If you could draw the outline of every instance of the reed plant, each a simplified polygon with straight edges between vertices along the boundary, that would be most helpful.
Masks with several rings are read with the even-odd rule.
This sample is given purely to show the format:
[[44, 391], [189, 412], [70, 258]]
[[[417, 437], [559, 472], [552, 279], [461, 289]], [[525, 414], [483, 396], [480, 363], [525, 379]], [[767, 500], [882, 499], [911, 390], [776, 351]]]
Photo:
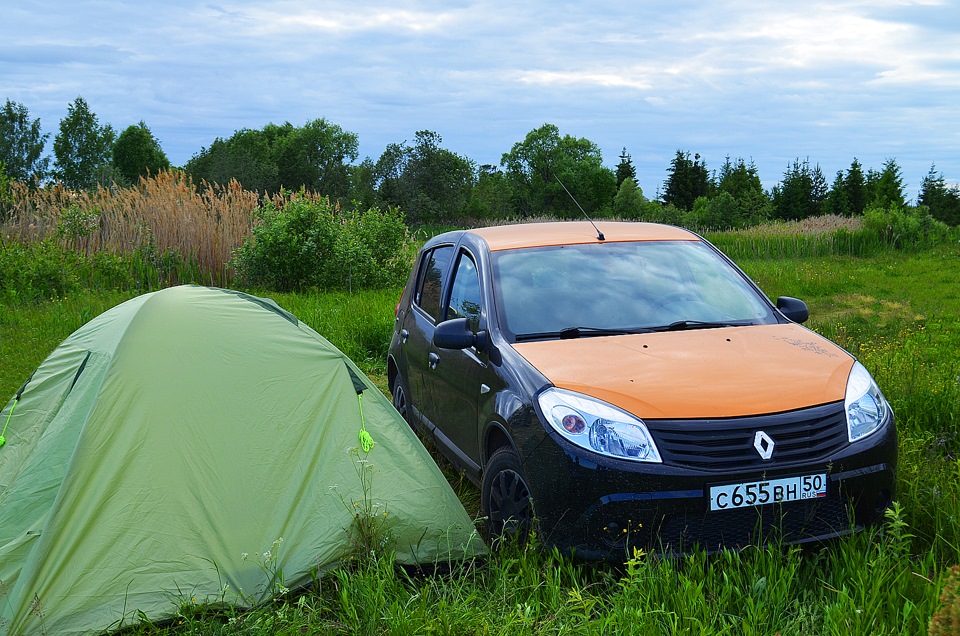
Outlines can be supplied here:
[[810, 218], [798, 221], [772, 221], [744, 229], [719, 232], [706, 232], [705, 237], [734, 260], [758, 258], [767, 259], [836, 256], [870, 257], [891, 249], [911, 251], [960, 240], [960, 228], [951, 229], [933, 219], [925, 208], [896, 209], [870, 208], [866, 217], [846, 217], [831, 215]]
[[154, 266], [158, 284], [196, 283], [224, 286], [233, 283], [234, 273], [231, 261], [233, 254], [250, 234], [256, 221], [255, 211], [264, 202], [281, 209], [289, 201], [326, 201], [325, 197], [309, 192], [282, 192], [269, 197], [245, 189], [235, 180], [224, 186], [206, 183], [194, 184], [190, 176], [180, 171], [167, 171], [141, 178], [135, 187], [100, 187], [92, 191], [74, 191], [57, 184], [34, 190], [20, 183], [11, 183], [10, 208], [0, 232], [8, 241], [26, 245], [51, 241], [86, 258], [104, 252], [128, 258], [134, 270], [130, 275], [140, 280], [150, 275], [143, 268]]
[[142, 179], [136, 188], [98, 188], [93, 191], [73, 191], [57, 184], [41, 189], [30, 189], [18, 183], [13, 186], [11, 213], [3, 228], [4, 234], [23, 244], [52, 240], [87, 257], [103, 251], [126, 256], [138, 252], [158, 259], [170, 253], [178, 254], [182, 262], [195, 262], [204, 277], [207, 284], [224, 284], [232, 280], [228, 265], [233, 251], [250, 231], [253, 211], [260, 202], [257, 193], [246, 191], [235, 180], [224, 186], [203, 184], [196, 188], [189, 175], [171, 170]]

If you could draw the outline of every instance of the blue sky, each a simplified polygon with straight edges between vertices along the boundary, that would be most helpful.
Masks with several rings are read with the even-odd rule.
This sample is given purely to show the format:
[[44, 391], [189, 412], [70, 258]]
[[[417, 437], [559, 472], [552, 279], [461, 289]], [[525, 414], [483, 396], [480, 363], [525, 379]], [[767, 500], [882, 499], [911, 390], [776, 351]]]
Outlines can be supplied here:
[[641, 188], [652, 198], [665, 178], [669, 161], [678, 149], [700, 154], [716, 170], [727, 155], [754, 161], [767, 188], [776, 184], [795, 157], [820, 165], [829, 181], [856, 156], [864, 167], [880, 169], [887, 158], [895, 158], [902, 168], [910, 199], [933, 162], [951, 184], [960, 181], [960, 4], [951, 0], [783, 1], [496, 2], [483, 0], [303, 1], [227, 0], [215, 3], [34, 0], [6, 5], [0, 31], [0, 98], [23, 103], [53, 138], [70, 102], [82, 95], [102, 122], [120, 130], [143, 119], [178, 166], [218, 137], [229, 137], [235, 130], [288, 121], [297, 126], [320, 116], [359, 136], [361, 157], [378, 158], [387, 144], [413, 140], [416, 130], [438, 131], [445, 147], [479, 163], [499, 164], [500, 156], [542, 123], [556, 124], [562, 133], [590, 139], [602, 148], [605, 163], [613, 169], [624, 146], [632, 156]]

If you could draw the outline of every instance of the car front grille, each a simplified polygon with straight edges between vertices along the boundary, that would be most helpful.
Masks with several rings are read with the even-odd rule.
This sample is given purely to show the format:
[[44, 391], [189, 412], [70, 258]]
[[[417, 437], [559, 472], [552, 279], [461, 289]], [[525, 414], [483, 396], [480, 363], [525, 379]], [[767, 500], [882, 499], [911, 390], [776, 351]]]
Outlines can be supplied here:
[[[645, 420], [665, 463], [676, 466], [716, 472], [777, 468], [819, 460], [842, 448], [848, 443], [846, 421], [842, 402], [771, 415], [717, 419]], [[773, 442], [773, 453], [766, 461], [755, 445], [756, 436], [760, 430]]]
[[826, 540], [857, 530], [877, 517], [866, 515], [861, 519], [856, 517], [853, 501], [833, 493], [826, 498], [720, 511], [662, 511], [647, 509], [638, 502], [618, 502], [605, 506], [602, 513], [595, 516], [591, 530], [607, 548], [609, 555], [630, 554], [629, 547], [634, 546], [655, 554], [680, 554], [697, 549], [710, 552], [726, 549], [739, 549], [750, 545], [787, 544]]
[[761, 545], [779, 541], [786, 543], [802, 542], [845, 534], [856, 527], [853, 522], [847, 500], [837, 497], [831, 499], [752, 508], [744, 508], [716, 513], [709, 513], [702, 517], [675, 517], [667, 519], [656, 531], [650, 542], [667, 551], [688, 551], [695, 545], [704, 550], [711, 552], [725, 548], [741, 548], [748, 545]]

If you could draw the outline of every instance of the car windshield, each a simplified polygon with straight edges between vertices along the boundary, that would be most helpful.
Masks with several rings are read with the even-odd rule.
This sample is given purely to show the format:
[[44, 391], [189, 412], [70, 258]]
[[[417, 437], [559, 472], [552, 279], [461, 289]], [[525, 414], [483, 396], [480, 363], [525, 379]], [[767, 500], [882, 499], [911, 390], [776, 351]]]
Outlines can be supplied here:
[[776, 320], [768, 304], [742, 275], [710, 247], [698, 241], [639, 241], [555, 246], [498, 251], [492, 253], [497, 311], [503, 332], [517, 340], [545, 338], [565, 338], [624, 333], [770, 323]]

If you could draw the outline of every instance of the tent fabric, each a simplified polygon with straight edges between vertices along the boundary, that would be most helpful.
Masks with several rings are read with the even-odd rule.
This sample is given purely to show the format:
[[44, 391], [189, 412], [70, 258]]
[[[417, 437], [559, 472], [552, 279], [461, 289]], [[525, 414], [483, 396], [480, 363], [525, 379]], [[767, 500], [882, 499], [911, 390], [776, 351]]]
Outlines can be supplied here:
[[[215, 288], [180, 286], [140, 296], [107, 311], [68, 337], [46, 360], [0, 414], [3, 422], [15, 405], [0, 456], [0, 634], [85, 633], [131, 624], [141, 614], [154, 621], [174, 614], [179, 603], [225, 601], [248, 607], [273, 595], [280, 585], [271, 576], [282, 570], [284, 586], [293, 588], [349, 555], [352, 510], [372, 510], [383, 517], [399, 562], [420, 563], [467, 558], [484, 552], [470, 518], [426, 450], [379, 390], [333, 345], [271, 301]], [[362, 423], [376, 442], [368, 454], [357, 448]]]

